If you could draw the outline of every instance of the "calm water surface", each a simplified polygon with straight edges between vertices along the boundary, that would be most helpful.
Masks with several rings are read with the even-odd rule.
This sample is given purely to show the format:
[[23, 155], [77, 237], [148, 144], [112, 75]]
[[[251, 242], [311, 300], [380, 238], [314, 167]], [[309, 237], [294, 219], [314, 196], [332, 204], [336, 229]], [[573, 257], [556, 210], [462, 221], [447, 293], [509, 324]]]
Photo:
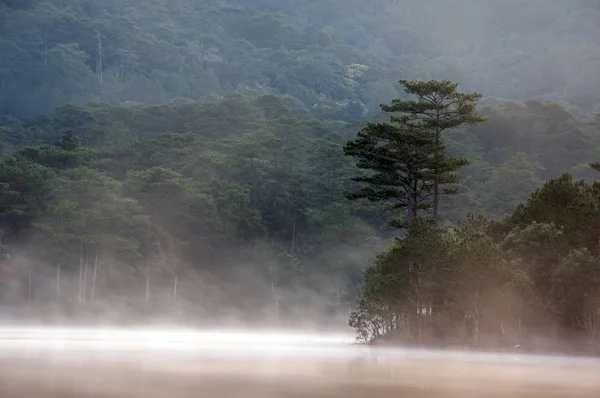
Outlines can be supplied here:
[[174, 398], [201, 397], [235, 398], [316, 397], [346, 398], [429, 397], [433, 398], [460, 397], [544, 397], [600, 397], [600, 361], [592, 359], [514, 355], [499, 355], [428, 351], [376, 349], [351, 345], [352, 336], [287, 333], [169, 330], [139, 330], [16, 328], [0, 329], [0, 397]]

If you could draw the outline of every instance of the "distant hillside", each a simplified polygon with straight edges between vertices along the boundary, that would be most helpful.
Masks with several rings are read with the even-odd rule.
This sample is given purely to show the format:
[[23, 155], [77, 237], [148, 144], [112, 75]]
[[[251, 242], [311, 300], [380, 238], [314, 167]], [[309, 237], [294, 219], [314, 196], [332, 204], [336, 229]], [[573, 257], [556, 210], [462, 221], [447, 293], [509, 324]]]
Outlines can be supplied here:
[[431, 1], [397, 0], [329, 0], [325, 1], [263, 0], [236, 1], [214, 0], [79, 0], [1, 0], [0, 5], [0, 108], [4, 113], [31, 115], [50, 112], [58, 105], [69, 103], [140, 101], [149, 104], [164, 103], [179, 97], [199, 99], [211, 94], [242, 92], [249, 94], [283, 93], [318, 116], [356, 120], [398, 95], [396, 81], [401, 78], [443, 78], [460, 81], [465, 89], [475, 89], [489, 96], [523, 100], [544, 98], [567, 101], [593, 110], [599, 101], [597, 69], [600, 62], [600, 48], [596, 23], [600, 16], [599, 7], [590, 1], [516, 0], [500, 2], [492, 0]]
[[318, 105], [314, 112], [323, 115], [352, 119], [364, 116], [364, 102], [369, 102], [362, 90], [366, 83], [386, 79], [388, 98], [395, 96], [394, 78], [368, 54], [353, 48], [328, 32], [301, 23], [292, 16], [265, 12], [258, 9], [227, 4], [223, 1], [176, 0], [172, 1], [91, 1], [31, 0], [26, 4], [7, 1], [2, 9], [0, 31], [0, 73], [3, 79], [1, 96], [3, 112], [30, 115], [49, 112], [58, 105], [68, 103], [139, 101], [150, 104], [163, 103], [178, 97], [200, 99], [207, 95], [240, 92], [251, 94], [281, 93], [289, 95], [301, 106], [308, 108]]

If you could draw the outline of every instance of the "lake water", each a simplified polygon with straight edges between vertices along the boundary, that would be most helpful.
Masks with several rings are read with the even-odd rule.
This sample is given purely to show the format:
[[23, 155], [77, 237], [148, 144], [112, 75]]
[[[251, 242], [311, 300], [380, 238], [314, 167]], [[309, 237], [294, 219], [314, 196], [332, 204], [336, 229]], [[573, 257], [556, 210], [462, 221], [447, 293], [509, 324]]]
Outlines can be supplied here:
[[468, 397], [541, 397], [600, 397], [600, 362], [594, 359], [519, 355], [481, 354], [421, 350], [383, 349], [352, 345], [352, 336], [278, 332], [254, 332], [166, 330], [55, 329], [43, 328], [0, 328], [0, 397], [105, 398], [186, 398], [190, 397], [223, 398], [328, 397], [332, 398], [443, 397], [463, 398]]

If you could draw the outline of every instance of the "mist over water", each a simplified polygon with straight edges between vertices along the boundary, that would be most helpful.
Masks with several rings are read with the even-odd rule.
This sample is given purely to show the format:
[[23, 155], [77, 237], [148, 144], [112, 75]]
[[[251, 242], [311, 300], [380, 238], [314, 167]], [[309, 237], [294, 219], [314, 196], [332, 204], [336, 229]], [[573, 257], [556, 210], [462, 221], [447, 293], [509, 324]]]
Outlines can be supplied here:
[[566, 397], [596, 397], [600, 392], [600, 361], [594, 359], [521, 355], [511, 355], [379, 348], [352, 344], [352, 336], [347, 334], [295, 333], [280, 331], [243, 331], [221, 330], [199, 331], [187, 329], [104, 329], [15, 328], [0, 328], [0, 395], [5, 396], [72, 397], [336, 397], [396, 396], [417, 397]]
[[198, 331], [191, 329], [176, 328], [154, 329], [82, 328], [53, 328], [42, 327], [38, 328], [0, 328], [0, 347], [24, 347], [28, 349], [93, 350], [154, 350], [187, 351], [258, 350], [262, 351], [279, 350], [292, 350], [302, 347], [344, 347], [354, 342], [352, 334], [316, 334], [275, 331], [250, 331], [216, 330]]

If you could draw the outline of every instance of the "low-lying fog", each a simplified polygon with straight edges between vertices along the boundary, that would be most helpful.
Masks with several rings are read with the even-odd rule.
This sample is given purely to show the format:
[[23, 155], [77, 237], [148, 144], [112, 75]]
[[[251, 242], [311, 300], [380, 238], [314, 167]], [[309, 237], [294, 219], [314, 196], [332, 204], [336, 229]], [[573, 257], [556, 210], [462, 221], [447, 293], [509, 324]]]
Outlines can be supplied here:
[[0, 329], [0, 397], [78, 397], [129, 398], [244, 397], [248, 398], [293, 397], [509, 397], [600, 397], [600, 362], [594, 359], [429, 351], [394, 349], [379, 349], [351, 344], [353, 336], [341, 335], [298, 334], [281, 332], [238, 332], [222, 331], [196, 332], [187, 330], [19, 329]]

